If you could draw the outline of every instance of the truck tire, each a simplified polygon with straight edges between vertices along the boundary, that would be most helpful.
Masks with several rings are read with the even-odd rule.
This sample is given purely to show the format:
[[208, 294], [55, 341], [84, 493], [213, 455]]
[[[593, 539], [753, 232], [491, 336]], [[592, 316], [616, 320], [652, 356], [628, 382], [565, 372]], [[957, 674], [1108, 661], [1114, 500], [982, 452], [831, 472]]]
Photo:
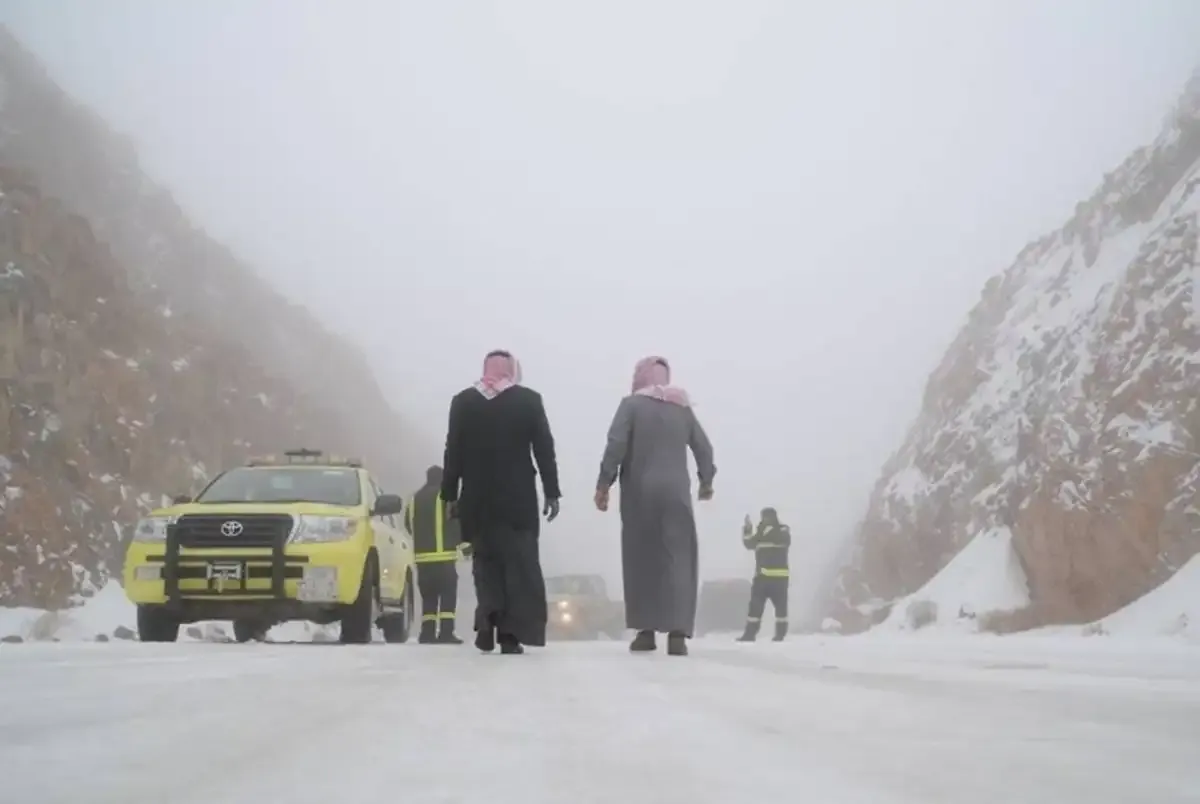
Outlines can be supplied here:
[[342, 615], [339, 641], [343, 644], [367, 644], [371, 642], [374, 623], [374, 617], [378, 601], [378, 586], [376, 580], [375, 562], [372, 557], [365, 566], [359, 592], [354, 602], [345, 607]]
[[257, 621], [244, 619], [233, 620], [233, 629], [235, 641], [239, 643], [244, 643], [252, 640], [263, 641], [266, 635], [265, 631]]
[[173, 643], [177, 641], [180, 624], [176, 618], [162, 606], [139, 605], [137, 609], [137, 626], [139, 641], [146, 642]]
[[385, 642], [393, 644], [403, 644], [408, 641], [411, 634], [414, 614], [414, 600], [413, 583], [411, 573], [407, 578], [402, 611], [389, 613], [381, 618], [379, 624], [383, 634]]

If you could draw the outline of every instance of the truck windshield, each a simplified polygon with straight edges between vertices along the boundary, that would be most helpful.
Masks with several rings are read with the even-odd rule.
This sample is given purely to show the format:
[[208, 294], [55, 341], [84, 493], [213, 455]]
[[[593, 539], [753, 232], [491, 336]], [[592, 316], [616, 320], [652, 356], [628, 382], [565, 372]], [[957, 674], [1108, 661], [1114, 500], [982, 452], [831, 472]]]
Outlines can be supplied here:
[[358, 475], [355, 470], [342, 468], [258, 467], [245, 467], [229, 470], [220, 476], [195, 499], [199, 503], [274, 503], [307, 502], [341, 506], [352, 506], [360, 504], [361, 494]]

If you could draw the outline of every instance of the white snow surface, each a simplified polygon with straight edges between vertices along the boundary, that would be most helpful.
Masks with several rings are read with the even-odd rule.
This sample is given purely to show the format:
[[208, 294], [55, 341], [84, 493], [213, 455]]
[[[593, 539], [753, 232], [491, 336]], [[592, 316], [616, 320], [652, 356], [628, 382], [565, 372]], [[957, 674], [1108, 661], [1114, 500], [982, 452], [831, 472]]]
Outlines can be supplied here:
[[1028, 606], [1030, 601], [1027, 581], [1012, 543], [1012, 533], [1006, 528], [993, 528], [977, 534], [939, 573], [917, 592], [895, 602], [887, 619], [876, 628], [886, 630], [914, 630], [933, 625], [971, 631], [978, 630], [978, 618], [985, 614], [1018, 610]]
[[1116, 636], [1176, 635], [1200, 641], [1200, 555], [1196, 555], [1164, 583], [1131, 604], [1101, 620], [1091, 630]]
[[[120, 626], [136, 632], [136, 608], [128, 599], [118, 581], [110, 580], [99, 592], [83, 601], [81, 605], [58, 611], [49, 611], [31, 608], [0, 608], [0, 637], [15, 636], [25, 641], [60, 642], [96, 641], [97, 636], [111, 637]], [[298, 621], [280, 624], [268, 631], [267, 640], [277, 642], [307, 642], [338, 639], [338, 625], [320, 626], [308, 622]], [[180, 639], [184, 641], [224, 641], [232, 638], [229, 624], [204, 622], [181, 628]]]
[[91, 643], [0, 645], [0, 772], [6, 799], [27, 804], [257, 804], [263, 802], [554, 804], [734, 804], [747, 801], [804, 801], [819, 804], [1107, 804], [1195, 802], [1200, 786], [1200, 650], [1177, 641], [965, 636], [916, 640], [904, 635], [800, 638], [783, 644], [695, 640], [691, 657], [633, 656], [619, 643], [555, 643], [520, 657], [482, 656], [468, 647]]
[[120, 625], [136, 631], [136, 610], [126, 597], [123, 589], [117, 581], [111, 580], [101, 589], [78, 606], [58, 611], [48, 611], [30, 608], [0, 608], [0, 637], [18, 636], [25, 640], [93, 641], [99, 635], [111, 636]]

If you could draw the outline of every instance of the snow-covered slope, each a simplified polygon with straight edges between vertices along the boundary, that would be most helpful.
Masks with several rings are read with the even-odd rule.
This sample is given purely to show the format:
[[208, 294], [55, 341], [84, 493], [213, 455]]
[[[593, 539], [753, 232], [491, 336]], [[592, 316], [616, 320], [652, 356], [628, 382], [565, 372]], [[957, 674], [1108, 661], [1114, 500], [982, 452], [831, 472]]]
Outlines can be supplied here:
[[305, 446], [364, 457], [388, 491], [416, 487], [425, 464], [414, 457], [429, 448], [391, 409], [368, 366], [353, 346], [325, 329], [310, 311], [293, 305], [183, 214], [168, 192], [143, 173], [132, 144], [61, 92], [37, 60], [0, 27], [0, 604], [59, 609], [102, 587], [120, 565], [127, 528], [147, 509], [160, 506], [166, 495], [193, 492], [206, 478], [251, 454]]
[[1094, 624], [1087, 629], [1088, 633], [1121, 636], [1137, 636], [1178, 635], [1200, 640], [1200, 556], [1196, 556], [1162, 585], [1119, 611]]
[[988, 282], [967, 323], [928, 382], [922, 409], [899, 450], [884, 467], [848, 560], [833, 585], [827, 613], [852, 630], [886, 618], [890, 604], [924, 586], [979, 532], [1008, 527], [1029, 583], [1032, 602], [1030, 622], [1088, 622], [1116, 610], [1160, 583], [1196, 552], [1200, 524], [1200, 337], [1195, 297], [1200, 198], [1200, 78], [1194, 77], [1154, 143], [1135, 152], [1109, 176], [1063, 227], [1026, 247], [1007, 271]]
[[1027, 581], [1012, 544], [1012, 535], [1007, 528], [995, 528], [976, 535], [951, 562], [917, 592], [898, 601], [891, 607], [890, 614], [880, 628], [900, 630], [916, 630], [934, 625], [972, 631], [978, 630], [982, 619], [989, 615], [1020, 610], [1029, 605]]

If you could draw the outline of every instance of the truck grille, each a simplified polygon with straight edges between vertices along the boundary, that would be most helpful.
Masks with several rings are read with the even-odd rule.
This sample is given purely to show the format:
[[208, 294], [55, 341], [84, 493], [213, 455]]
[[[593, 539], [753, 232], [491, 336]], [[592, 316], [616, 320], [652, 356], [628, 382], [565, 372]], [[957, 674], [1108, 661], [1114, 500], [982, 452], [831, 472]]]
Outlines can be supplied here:
[[256, 548], [269, 547], [285, 542], [293, 527], [293, 517], [286, 514], [188, 514], [180, 517], [173, 527], [178, 545], [187, 548], [207, 548], [216, 547], [233, 548], [252, 547]]

